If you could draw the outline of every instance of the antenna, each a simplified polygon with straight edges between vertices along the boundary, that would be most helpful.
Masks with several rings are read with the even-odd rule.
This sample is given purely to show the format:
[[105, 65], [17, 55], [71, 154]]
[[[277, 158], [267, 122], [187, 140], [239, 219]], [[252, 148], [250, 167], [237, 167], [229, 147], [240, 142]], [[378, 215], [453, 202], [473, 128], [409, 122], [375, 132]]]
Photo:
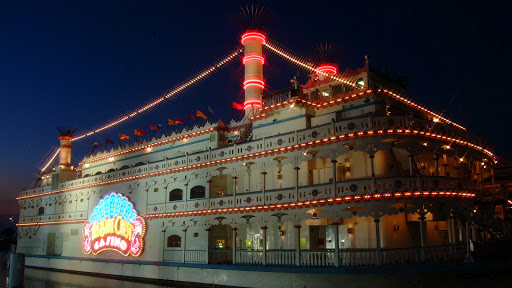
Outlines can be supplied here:
[[234, 12], [232, 16], [233, 21], [241, 25], [246, 30], [253, 29], [258, 30], [262, 30], [263, 26], [267, 24], [271, 19], [271, 10], [262, 6], [256, 5], [251, 4], [251, 6], [246, 5], [245, 7], [241, 6], [239, 10]]
[[335, 63], [338, 56], [341, 52], [341, 47], [335, 45], [337, 44], [334, 43], [327, 43], [323, 44], [317, 44], [313, 52], [313, 58], [319, 63]]
[[76, 130], [76, 128], [63, 126], [58, 126], [57, 129], [60, 133], [59, 137], [60, 136], [68, 136], [72, 137], [72, 135]]

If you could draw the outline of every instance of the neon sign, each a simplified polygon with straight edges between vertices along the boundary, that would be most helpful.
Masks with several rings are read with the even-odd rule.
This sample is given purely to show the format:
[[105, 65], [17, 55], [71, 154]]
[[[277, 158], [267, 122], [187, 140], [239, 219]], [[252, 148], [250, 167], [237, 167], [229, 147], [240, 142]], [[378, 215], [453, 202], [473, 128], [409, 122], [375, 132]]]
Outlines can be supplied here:
[[132, 203], [123, 194], [112, 192], [103, 198], [94, 209], [87, 222], [85, 223], [83, 233], [84, 238], [82, 244], [84, 252], [87, 254], [91, 253], [95, 255], [107, 250], [113, 250], [118, 252], [125, 256], [140, 256], [143, 250], [146, 230], [146, 224], [145, 219], [139, 216]]

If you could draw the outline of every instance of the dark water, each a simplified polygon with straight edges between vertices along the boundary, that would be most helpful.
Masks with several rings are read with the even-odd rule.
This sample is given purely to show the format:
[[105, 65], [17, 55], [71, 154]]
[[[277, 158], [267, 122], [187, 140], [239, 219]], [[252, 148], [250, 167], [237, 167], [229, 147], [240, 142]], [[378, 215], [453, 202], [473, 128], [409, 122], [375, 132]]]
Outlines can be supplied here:
[[[151, 288], [174, 287], [176, 286], [165, 286], [127, 281], [81, 275], [36, 269], [26, 268], [25, 270], [24, 285], [25, 288], [94, 288], [98, 287], [113, 288], [121, 287], [125, 288]], [[0, 287], [7, 287], [7, 265], [8, 251], [0, 251]]]
[[[340, 283], [337, 287], [355, 288], [368, 287], [391, 287], [424, 288], [428, 287], [439, 288], [445, 287], [454, 288], [458, 287], [471, 288], [485, 288], [512, 287], [512, 267], [505, 266], [501, 265], [500, 267], [482, 269], [463, 272], [437, 272], [394, 274], [376, 274], [348, 275], [347, 279], [341, 275]], [[204, 287], [206, 286], [193, 284], [175, 285], [171, 284], [163, 285], [149, 284], [105, 278], [36, 269], [25, 268], [24, 288], [91, 288], [95, 287], [116, 288], [153, 288], [170, 287], [181, 288]], [[7, 274], [6, 270], [8, 253], [7, 251], [0, 251], [0, 288], [6, 287], [6, 278]], [[309, 286], [306, 288], [314, 288]]]

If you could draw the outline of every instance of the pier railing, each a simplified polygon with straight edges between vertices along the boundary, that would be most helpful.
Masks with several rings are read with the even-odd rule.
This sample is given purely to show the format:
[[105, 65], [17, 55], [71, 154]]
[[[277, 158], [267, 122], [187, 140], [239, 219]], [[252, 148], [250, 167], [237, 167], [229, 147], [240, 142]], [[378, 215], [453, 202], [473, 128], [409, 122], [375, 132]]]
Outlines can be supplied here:
[[378, 253], [376, 249], [340, 249], [338, 255], [332, 250], [322, 250], [318, 251], [306, 250], [296, 251], [298, 250], [236, 250], [234, 258], [232, 249], [222, 250], [164, 250], [164, 261], [172, 262], [214, 264], [257, 265], [286, 266], [321, 267], [345, 267], [389, 265], [429, 264], [452, 263], [459, 263], [465, 261], [466, 251], [466, 245], [462, 243], [454, 245], [404, 248], [396, 248], [392, 249], [384, 248]]

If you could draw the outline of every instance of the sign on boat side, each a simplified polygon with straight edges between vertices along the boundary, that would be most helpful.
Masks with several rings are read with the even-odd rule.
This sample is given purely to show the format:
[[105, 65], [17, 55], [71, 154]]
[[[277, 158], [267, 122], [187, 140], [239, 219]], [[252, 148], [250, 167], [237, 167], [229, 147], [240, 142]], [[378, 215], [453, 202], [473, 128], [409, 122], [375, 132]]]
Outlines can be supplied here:
[[125, 256], [140, 256], [143, 251], [146, 231], [146, 224], [145, 219], [138, 215], [133, 203], [126, 197], [120, 193], [112, 192], [103, 197], [93, 211], [84, 226], [83, 233], [84, 238], [82, 244], [84, 252], [87, 254], [91, 253], [95, 255], [107, 250], [112, 250], [120, 253]]

